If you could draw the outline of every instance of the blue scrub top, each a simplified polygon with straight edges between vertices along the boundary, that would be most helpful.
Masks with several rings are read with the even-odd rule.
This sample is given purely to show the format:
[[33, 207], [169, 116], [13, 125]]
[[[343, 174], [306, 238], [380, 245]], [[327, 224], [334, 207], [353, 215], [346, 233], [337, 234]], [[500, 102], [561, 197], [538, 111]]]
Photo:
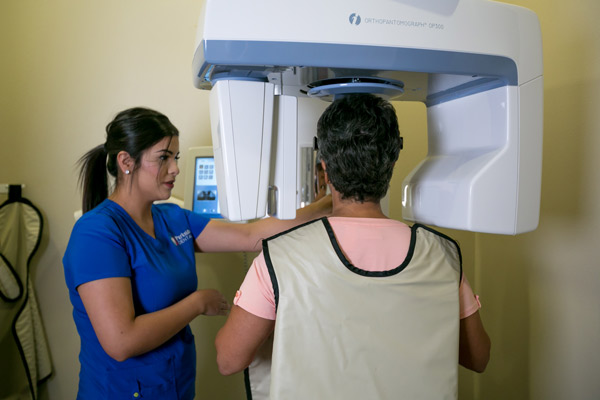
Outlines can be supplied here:
[[202, 232], [209, 220], [204, 217], [172, 204], [160, 204], [151, 206], [156, 238], [151, 237], [138, 226], [122, 207], [108, 199], [82, 216], [74, 226], [63, 260], [65, 277], [73, 309], [73, 317], [81, 339], [80, 360], [81, 366], [78, 399], [193, 399], [195, 390], [195, 368], [196, 358], [194, 340], [189, 325], [157, 349], [122, 362], [114, 361], [102, 348], [97, 338], [77, 290], [77, 286], [90, 281], [112, 277], [127, 277], [131, 279], [134, 304], [136, 315], [153, 312], [174, 304], [197, 289], [197, 279], [195, 262], [194, 239]]

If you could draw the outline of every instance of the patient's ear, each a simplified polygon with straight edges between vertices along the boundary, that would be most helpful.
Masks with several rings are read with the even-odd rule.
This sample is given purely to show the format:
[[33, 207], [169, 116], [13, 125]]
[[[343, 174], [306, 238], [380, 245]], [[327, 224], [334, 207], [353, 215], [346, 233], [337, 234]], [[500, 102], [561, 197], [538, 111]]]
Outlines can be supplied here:
[[327, 184], [331, 184], [330, 183], [328, 176], [326, 165], [324, 161], [322, 159], [321, 161], [321, 165], [324, 172], [325, 183]]

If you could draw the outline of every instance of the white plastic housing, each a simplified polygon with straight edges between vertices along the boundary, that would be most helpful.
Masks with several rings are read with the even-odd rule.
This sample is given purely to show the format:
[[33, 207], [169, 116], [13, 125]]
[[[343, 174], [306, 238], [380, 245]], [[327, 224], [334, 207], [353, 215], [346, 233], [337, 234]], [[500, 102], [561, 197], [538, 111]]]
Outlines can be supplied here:
[[503, 87], [450, 101], [428, 108], [428, 155], [403, 181], [403, 217], [409, 220], [445, 227], [473, 231], [506, 234], [516, 234], [537, 227], [539, 216], [540, 186], [542, 150], [542, 101], [531, 101], [540, 98], [543, 89], [541, 77], [521, 87]]
[[272, 183], [269, 188], [270, 197], [269, 202], [269, 215], [282, 219], [294, 219], [296, 214], [296, 188], [298, 141], [298, 98], [290, 96], [276, 96], [275, 103], [276, 129], [273, 139], [275, 152], [272, 156]]
[[222, 216], [233, 221], [247, 220], [264, 216], [266, 208], [272, 129], [274, 96], [272, 84], [248, 81], [230, 81], [226, 80], [215, 83], [210, 95], [211, 128], [216, 171], [219, 188], [219, 204]]

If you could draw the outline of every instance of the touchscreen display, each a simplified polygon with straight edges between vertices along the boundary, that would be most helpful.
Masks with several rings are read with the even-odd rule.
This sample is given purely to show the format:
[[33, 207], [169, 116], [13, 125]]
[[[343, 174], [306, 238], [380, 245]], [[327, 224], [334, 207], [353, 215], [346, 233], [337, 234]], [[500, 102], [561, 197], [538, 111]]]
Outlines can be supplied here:
[[194, 194], [192, 210], [197, 213], [204, 215], [209, 218], [222, 218], [219, 207], [214, 157], [196, 157], [195, 162]]

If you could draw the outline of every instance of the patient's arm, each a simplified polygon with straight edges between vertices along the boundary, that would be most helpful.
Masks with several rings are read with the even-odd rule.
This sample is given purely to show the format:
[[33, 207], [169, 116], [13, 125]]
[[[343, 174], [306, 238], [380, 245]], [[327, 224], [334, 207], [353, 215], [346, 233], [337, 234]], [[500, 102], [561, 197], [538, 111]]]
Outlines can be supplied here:
[[490, 350], [491, 344], [490, 339], [484, 328], [478, 311], [469, 316], [460, 320], [459, 358], [459, 364], [466, 368], [480, 373], [484, 371], [490, 359]]
[[221, 374], [226, 375], [230, 375], [243, 370], [250, 365], [258, 349], [266, 339], [274, 331], [275, 321], [258, 317], [246, 311], [242, 308], [234, 305], [225, 324], [218, 333], [215, 342], [217, 353], [217, 363]]

